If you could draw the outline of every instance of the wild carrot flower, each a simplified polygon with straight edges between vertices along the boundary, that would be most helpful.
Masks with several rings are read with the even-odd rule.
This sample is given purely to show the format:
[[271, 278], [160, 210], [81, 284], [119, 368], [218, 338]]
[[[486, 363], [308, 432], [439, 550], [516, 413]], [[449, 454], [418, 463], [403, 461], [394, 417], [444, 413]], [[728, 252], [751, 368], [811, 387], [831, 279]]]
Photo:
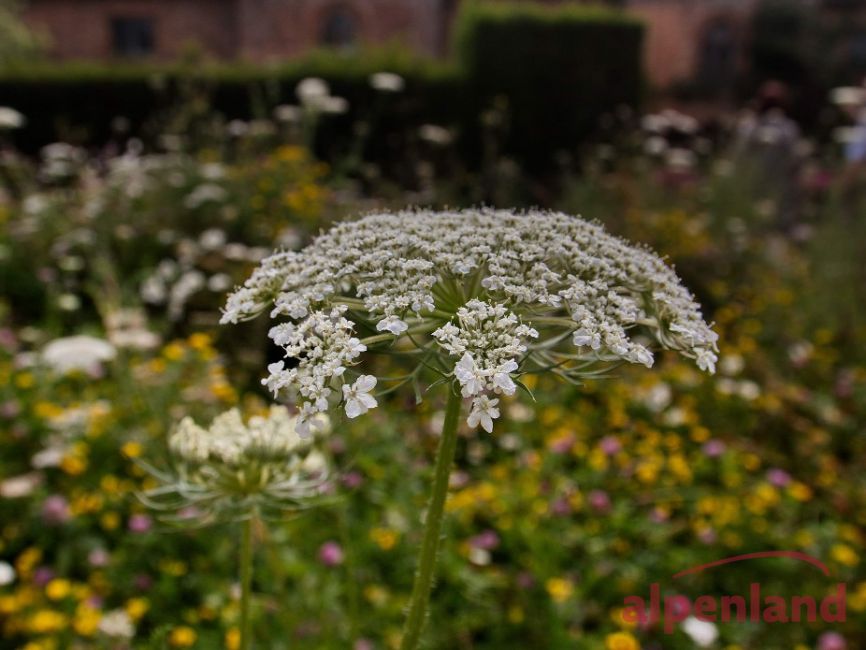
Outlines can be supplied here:
[[[173, 471], [163, 471], [147, 465], [146, 469], [160, 482], [159, 486], [141, 494], [142, 500], [153, 508], [172, 513], [171, 519], [183, 522], [195, 517], [206, 522], [218, 519], [247, 517], [252, 513], [260, 514], [304, 508], [319, 496], [329, 477], [324, 456], [313, 448], [312, 440], [302, 440], [295, 431], [296, 418], [290, 416], [285, 407], [273, 406], [267, 416], [254, 416], [245, 423], [236, 408], [217, 416], [206, 430], [188, 417], [183, 419], [169, 439], [169, 448], [173, 462]], [[321, 416], [316, 424], [323, 430], [327, 427], [327, 420]]]
[[102, 339], [84, 335], [55, 339], [45, 346], [42, 352], [42, 360], [45, 364], [61, 374], [78, 370], [93, 373], [98, 373], [102, 363], [112, 360], [116, 355], [116, 350], [110, 343]]
[[600, 225], [562, 214], [535, 211], [521, 214], [483, 209], [458, 212], [407, 211], [372, 215], [333, 227], [299, 252], [282, 251], [265, 259], [243, 286], [230, 295], [221, 321], [227, 324], [254, 317], [267, 309], [280, 322], [270, 330], [270, 338], [285, 351], [285, 359], [270, 365], [263, 383], [277, 396], [286, 395], [299, 403], [298, 433], [308, 434], [311, 419], [339, 402], [352, 419], [379, 405], [371, 390], [394, 379], [375, 376], [359, 370], [367, 354], [382, 350], [416, 360], [415, 370], [398, 381], [413, 384], [419, 396], [421, 370], [429, 370], [450, 387], [418, 566], [401, 643], [402, 650], [414, 650], [420, 644], [434, 574], [451, 464], [455, 455], [457, 430], [463, 399], [471, 400], [467, 424], [491, 432], [500, 412], [500, 398], [517, 392], [524, 374], [551, 372], [575, 383], [625, 362], [653, 366], [653, 347], [669, 348], [695, 360], [702, 370], [715, 371], [716, 335], [704, 321], [697, 303], [659, 256], [606, 233]]
[[[173, 462], [173, 471], [163, 471], [137, 460], [160, 484], [138, 496], [144, 503], [156, 510], [170, 513], [167, 518], [182, 524], [197, 520], [204, 524], [226, 521], [239, 523], [240, 539], [238, 555], [241, 592], [239, 631], [239, 650], [250, 650], [252, 637], [251, 598], [253, 582], [254, 527], [259, 518], [289, 510], [295, 511], [313, 506], [319, 501], [329, 478], [326, 458], [315, 449], [311, 439], [301, 440], [296, 431], [296, 419], [283, 407], [273, 406], [267, 416], [255, 416], [244, 422], [238, 410], [233, 408], [216, 417], [207, 429], [199, 426], [190, 418], [183, 419], [169, 439], [169, 449]], [[315, 423], [319, 432], [327, 429], [327, 420], [321, 416]]]
[[266, 310], [280, 322], [271, 329], [270, 338], [285, 351], [286, 360], [272, 364], [264, 383], [274, 394], [294, 397], [300, 404], [299, 434], [307, 431], [309, 418], [339, 401], [352, 418], [376, 406], [374, 398], [358, 401], [355, 385], [373, 386], [375, 379], [357, 371], [366, 352], [403, 350], [458, 384], [463, 397], [471, 400], [468, 424], [491, 430], [501, 395], [514, 395], [523, 374], [550, 371], [575, 382], [624, 362], [653, 366], [653, 346], [672, 349], [695, 360], [700, 369], [714, 372], [716, 360], [716, 335], [703, 320], [698, 306], [671, 269], [655, 253], [607, 234], [600, 225], [561, 214], [534, 211], [523, 214], [481, 209], [458, 212], [405, 211], [392, 214], [374, 214], [332, 228], [300, 252], [281, 251], [264, 260], [244, 285], [230, 296], [221, 322], [230, 323], [253, 317]]

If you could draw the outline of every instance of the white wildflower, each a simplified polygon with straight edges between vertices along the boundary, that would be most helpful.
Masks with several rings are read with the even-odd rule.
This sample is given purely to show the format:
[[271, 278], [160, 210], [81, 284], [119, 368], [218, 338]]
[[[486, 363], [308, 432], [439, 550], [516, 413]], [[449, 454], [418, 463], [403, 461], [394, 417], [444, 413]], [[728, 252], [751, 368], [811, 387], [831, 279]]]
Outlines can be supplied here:
[[[252, 505], [277, 508], [299, 504], [301, 500], [317, 495], [327, 477], [327, 464], [320, 455], [310, 459], [312, 440], [305, 440], [300, 429], [301, 415], [292, 416], [284, 406], [273, 406], [267, 415], [252, 416], [246, 423], [237, 409], [231, 409], [216, 417], [206, 429], [187, 417], [180, 422], [169, 440], [169, 449], [175, 461], [176, 477], [161, 472], [153, 474], [163, 485], [143, 494], [147, 503], [158, 506], [161, 500], [173, 494], [182, 498], [172, 501], [171, 509], [194, 505], [205, 514], [215, 515], [242, 511]], [[325, 416], [306, 421], [309, 428], [325, 432], [330, 424]]]
[[453, 133], [445, 127], [433, 124], [423, 124], [419, 129], [418, 134], [421, 139], [434, 145], [441, 146], [449, 145], [453, 140]]
[[8, 563], [4, 561], [0, 561], [0, 587], [9, 585], [13, 583], [16, 577], [16, 573], [13, 567]]
[[43, 478], [43, 474], [36, 472], [32, 472], [27, 474], [11, 477], [0, 482], [0, 496], [7, 499], [22, 498], [31, 495], [41, 483]]
[[482, 395], [473, 399], [471, 410], [467, 422], [470, 427], [476, 427], [480, 425], [486, 432], [491, 433], [493, 428], [493, 420], [498, 418], [500, 413], [497, 407], [499, 400]]
[[24, 125], [26, 121], [23, 115], [18, 111], [10, 107], [0, 106], [0, 130], [8, 130], [20, 128]]
[[482, 391], [484, 387], [484, 376], [477, 367], [470, 353], [465, 352], [460, 361], [455, 365], [454, 372], [455, 377], [461, 385], [461, 391], [464, 397], [470, 397], [476, 395]]
[[405, 86], [405, 82], [403, 78], [395, 73], [385, 72], [379, 72], [371, 75], [370, 80], [371, 87], [378, 91], [387, 92], [399, 92], [403, 90]]
[[689, 616], [682, 622], [682, 629], [692, 640], [697, 646], [703, 648], [712, 646], [718, 638], [719, 634], [717, 627], [711, 622], [701, 620], [693, 616]]
[[607, 234], [600, 225], [562, 214], [542, 212], [516, 213], [483, 209], [451, 212], [409, 211], [373, 215], [335, 226], [301, 251], [281, 251], [264, 260], [242, 287], [229, 296], [221, 322], [227, 323], [251, 318], [270, 308], [271, 317], [283, 320], [269, 334], [292, 362], [273, 364], [263, 383], [276, 394], [286, 393], [298, 400], [302, 419], [329, 409], [331, 392], [343, 390], [348, 412], [357, 415], [366, 410], [342, 377], [347, 369], [362, 362], [362, 355], [368, 348], [424, 354], [423, 367], [437, 368], [458, 385], [463, 396], [473, 400], [470, 421], [485, 428], [498, 416], [497, 396], [515, 394], [521, 374], [552, 371], [573, 382], [622, 362], [653, 365], [653, 347], [672, 349], [696, 361], [701, 369], [714, 372], [718, 337], [703, 320], [700, 309], [673, 271], [656, 254]]
[[216, 228], [210, 228], [201, 233], [199, 237], [198, 243], [204, 251], [215, 251], [220, 249], [227, 243], [227, 236], [224, 230]]
[[165, 303], [168, 296], [168, 289], [164, 280], [157, 275], [152, 275], [145, 279], [141, 286], [140, 291], [141, 298], [147, 303], [157, 305]]
[[206, 287], [206, 276], [200, 271], [196, 269], [186, 271], [182, 274], [168, 292], [168, 311], [169, 317], [173, 320], [178, 320], [182, 317], [186, 303], [196, 293]]
[[837, 105], [844, 106], [861, 106], [866, 100], [866, 91], [860, 87], [839, 87], [832, 89], [830, 96], [831, 102]]
[[213, 183], [206, 183], [196, 187], [193, 191], [188, 194], [184, 200], [184, 206], [190, 209], [196, 209], [207, 203], [215, 203], [222, 202], [227, 196], [227, 191], [222, 187]]
[[315, 107], [322, 112], [335, 115], [339, 114], [343, 114], [347, 112], [349, 108], [349, 103], [344, 97], [328, 96], [320, 99], [315, 103]]
[[81, 335], [57, 339], [45, 346], [41, 355], [42, 361], [59, 373], [65, 373], [77, 370], [91, 372], [100, 368], [102, 363], [113, 359], [116, 354], [116, 350], [108, 341], [87, 335]]
[[127, 612], [121, 609], [117, 609], [105, 613], [101, 618], [98, 625], [98, 630], [104, 635], [112, 638], [125, 639], [131, 639], [135, 634], [135, 627]]
[[345, 113], [349, 107], [348, 101], [341, 97], [332, 96], [327, 82], [319, 78], [311, 77], [303, 80], [296, 86], [296, 94], [301, 105], [309, 111], [314, 112], [336, 114]]
[[303, 79], [299, 82], [296, 88], [296, 94], [302, 103], [308, 103], [330, 95], [330, 89], [327, 82], [319, 78], [313, 77]]
[[35, 469], [43, 469], [51, 467], [59, 467], [69, 451], [68, 447], [62, 446], [52, 445], [41, 450], [31, 457], [31, 466]]
[[207, 289], [216, 293], [223, 293], [232, 287], [233, 283], [231, 278], [232, 277], [225, 273], [218, 273], [211, 276], [207, 279]]
[[[448, 353], [455, 356], [462, 355], [459, 362], [454, 367], [454, 376], [461, 386], [461, 393], [465, 398], [485, 393], [513, 395], [517, 387], [511, 376], [520, 367], [516, 360], [528, 350], [524, 339], [538, 337], [538, 331], [521, 323], [518, 317], [504, 306], [472, 300], [456, 311], [457, 325], [449, 323], [433, 332], [432, 336]], [[468, 422], [474, 421], [471, 415]]]
[[239, 138], [245, 136], [249, 130], [249, 126], [247, 122], [237, 119], [235, 119], [228, 122], [226, 126], [226, 131], [230, 136]]
[[376, 377], [369, 375], [363, 375], [351, 386], [343, 384], [342, 389], [345, 402], [345, 410], [347, 417], [351, 419], [363, 414], [369, 410], [377, 406], [377, 402], [375, 398], [368, 393], [376, 386], [377, 381]]
[[717, 358], [716, 354], [713, 351], [704, 349], [697, 352], [697, 365], [702, 370], [711, 373], [715, 373], [715, 365]]
[[392, 315], [379, 322], [376, 327], [377, 331], [387, 331], [395, 335], [399, 335], [408, 330], [408, 324], [399, 318], [399, 317]]
[[57, 305], [60, 310], [70, 312], [77, 311], [81, 306], [81, 300], [76, 294], [70, 293], [62, 293], [57, 300]]
[[203, 178], [210, 180], [218, 180], [226, 177], [226, 168], [224, 164], [217, 162], [211, 162], [209, 163], [205, 163], [201, 165], [199, 170]]

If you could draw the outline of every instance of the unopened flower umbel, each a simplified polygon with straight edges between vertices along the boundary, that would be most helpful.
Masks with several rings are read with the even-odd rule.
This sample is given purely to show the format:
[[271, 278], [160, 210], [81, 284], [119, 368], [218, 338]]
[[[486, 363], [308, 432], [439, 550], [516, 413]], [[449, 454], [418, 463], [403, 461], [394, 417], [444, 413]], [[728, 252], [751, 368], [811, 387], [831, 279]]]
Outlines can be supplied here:
[[368, 392], [360, 402], [354, 384], [373, 386], [375, 378], [356, 372], [365, 352], [376, 347], [393, 348], [398, 340], [427, 355], [444, 375], [457, 381], [463, 396], [471, 401], [468, 424], [491, 430], [499, 397], [515, 393], [521, 374], [550, 370], [567, 379], [577, 380], [622, 362], [653, 365], [652, 344], [681, 352], [704, 370], [715, 371], [716, 335], [703, 320], [700, 309], [674, 273], [655, 253], [607, 234], [600, 225], [562, 214], [543, 212], [516, 213], [488, 210], [433, 212], [419, 210], [372, 215], [336, 226], [299, 252], [280, 252], [266, 259], [247, 282], [230, 297], [222, 319], [225, 323], [251, 318], [269, 308], [271, 317], [284, 321], [272, 328], [269, 336], [284, 349], [287, 360], [272, 364], [264, 383], [276, 394], [287, 393], [301, 404], [300, 434], [306, 432], [309, 417], [325, 411], [340, 398], [350, 418], [376, 406]]
[[[284, 407], [273, 406], [266, 416], [253, 416], [245, 423], [237, 409], [231, 409], [216, 417], [207, 429], [201, 427], [188, 417], [183, 419], [168, 441], [175, 471], [163, 471], [144, 463], [140, 463], [160, 484], [138, 496], [145, 504], [158, 511], [169, 512], [172, 519], [179, 523], [200, 522], [206, 524], [225, 522], [238, 523], [240, 528], [239, 561], [241, 595], [240, 600], [239, 649], [250, 650], [252, 641], [251, 604], [254, 545], [254, 525], [264, 517], [307, 508], [319, 503], [329, 478], [327, 462], [323, 454], [315, 449], [311, 439], [301, 440], [296, 431], [296, 420]], [[328, 426], [327, 418], [318, 417], [316, 430], [324, 432]]]
[[[562, 214], [536, 211], [518, 214], [484, 209], [453, 212], [408, 211], [372, 215], [333, 227], [300, 252], [280, 252], [264, 260], [242, 287], [229, 297], [222, 323], [251, 318], [266, 310], [280, 322], [270, 330], [270, 338], [285, 351], [285, 360], [272, 364], [263, 383], [277, 396], [284, 394], [299, 403], [298, 433], [307, 434], [311, 420], [339, 401], [351, 419], [379, 405], [373, 390], [386, 382], [412, 383], [418, 396], [422, 369], [436, 375], [449, 389], [417, 571], [401, 640], [401, 650], [415, 650], [420, 644], [434, 575], [451, 465], [455, 455], [458, 423], [464, 400], [471, 401], [466, 424], [491, 432], [500, 412], [500, 397], [516, 394], [523, 374], [552, 372], [574, 383], [625, 362], [653, 366], [653, 346], [672, 349], [695, 360], [700, 368], [713, 373], [716, 361], [716, 335], [703, 320], [699, 307], [673, 271], [656, 254], [607, 234], [600, 225]], [[377, 377], [359, 369], [367, 353], [379, 350], [416, 360], [414, 371], [403, 377]]]
[[[296, 418], [292, 417], [284, 407], [274, 405], [267, 416], [253, 416], [245, 423], [236, 408], [217, 416], [206, 430], [187, 417], [182, 420], [169, 440], [169, 448], [174, 462], [175, 473], [148, 468], [161, 485], [143, 494], [143, 500], [157, 509], [173, 511], [181, 521], [194, 515], [207, 520], [303, 508], [309, 500], [319, 496], [328, 478], [327, 465], [322, 454], [314, 449], [311, 440], [302, 440], [295, 431]], [[320, 418], [319, 424], [322, 431], [327, 426], [325, 418]]]

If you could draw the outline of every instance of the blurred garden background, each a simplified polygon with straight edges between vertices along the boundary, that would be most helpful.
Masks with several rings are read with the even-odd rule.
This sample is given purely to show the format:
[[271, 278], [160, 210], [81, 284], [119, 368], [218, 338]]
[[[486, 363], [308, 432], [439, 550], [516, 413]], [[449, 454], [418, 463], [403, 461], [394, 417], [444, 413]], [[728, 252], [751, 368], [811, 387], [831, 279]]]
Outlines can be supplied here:
[[[614, 2], [272, 2], [272, 0], [0, 1], [0, 649], [238, 648], [237, 532], [230, 527], [182, 530], [153, 516], [134, 495], [153, 486], [135, 460], [167, 463], [167, 435], [185, 414], [206, 421], [232, 405], [249, 415], [265, 412], [272, 399], [259, 382], [275, 354], [260, 320], [229, 328], [217, 325], [226, 295], [273, 249], [299, 249], [331, 222], [404, 206], [541, 208], [585, 216], [664, 255], [696, 296], [720, 336], [720, 364], [713, 378], [672, 357], [659, 357], [656, 372], [631, 371], [576, 388], [545, 377], [533, 386], [537, 403], [506, 402], [495, 433], [462, 432], [447, 507], [449, 518], [428, 631], [430, 649], [866, 649], [866, 96], [866, 1], [642, 0]], [[328, 506], [255, 529], [255, 648], [376, 650], [398, 647], [443, 404], [435, 394], [417, 405], [412, 390], [382, 397], [389, 405], [358, 421], [335, 418], [327, 449], [340, 473]], [[624, 597], [648, 595], [651, 583], [691, 596], [746, 593], [757, 580], [765, 593], [826, 596], [842, 581], [848, 593], [846, 622], [686, 624], [672, 631], [622, 620]], [[725, 557], [768, 550], [803, 551], [827, 564], [830, 576], [793, 559], [762, 559], [673, 580], [678, 571]]]

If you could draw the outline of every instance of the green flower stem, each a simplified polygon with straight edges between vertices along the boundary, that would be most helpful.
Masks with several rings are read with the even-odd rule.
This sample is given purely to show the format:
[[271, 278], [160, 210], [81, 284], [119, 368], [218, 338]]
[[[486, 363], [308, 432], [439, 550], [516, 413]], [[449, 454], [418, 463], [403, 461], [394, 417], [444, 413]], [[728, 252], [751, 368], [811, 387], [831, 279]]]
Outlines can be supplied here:
[[413, 650], [418, 647], [425, 622], [431, 589], [434, 577], [442, 523], [451, 467], [455, 455], [458, 423], [462, 401], [461, 394], [450, 387], [444, 423], [436, 459], [434, 479], [428, 509], [426, 514], [425, 527], [418, 567], [415, 577], [409, 608], [403, 631], [401, 650]]
[[241, 526], [241, 538], [239, 555], [241, 591], [240, 612], [240, 650], [250, 650], [252, 641], [251, 636], [250, 606], [252, 579], [252, 539], [253, 517], [252, 515], [242, 521]]

